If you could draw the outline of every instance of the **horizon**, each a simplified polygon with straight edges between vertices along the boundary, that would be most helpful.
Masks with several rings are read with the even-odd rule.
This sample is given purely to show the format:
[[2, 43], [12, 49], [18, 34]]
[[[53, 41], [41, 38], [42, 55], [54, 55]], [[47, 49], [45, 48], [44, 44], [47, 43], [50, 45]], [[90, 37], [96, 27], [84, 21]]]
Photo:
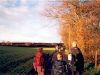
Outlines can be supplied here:
[[2, 40], [4, 41], [0, 41], [0, 43], [63, 43], [61, 42], [33, 42], [29, 41], [31, 42], [27, 41], [6, 41]]

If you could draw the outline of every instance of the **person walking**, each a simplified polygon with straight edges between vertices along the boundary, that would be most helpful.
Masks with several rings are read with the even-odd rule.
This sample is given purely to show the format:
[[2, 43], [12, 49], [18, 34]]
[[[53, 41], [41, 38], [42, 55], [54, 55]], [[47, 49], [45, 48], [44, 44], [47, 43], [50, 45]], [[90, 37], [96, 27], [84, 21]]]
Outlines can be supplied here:
[[71, 65], [72, 66], [73, 74], [74, 75], [82, 75], [82, 74], [84, 70], [84, 58], [81, 51], [77, 46], [77, 42], [75, 40], [72, 44], [72, 47], [70, 51], [71, 51], [70, 58], [69, 57]]
[[52, 67], [53, 73], [50, 75], [67, 75], [68, 71], [67, 66], [67, 62], [63, 60], [63, 57], [61, 53], [59, 51], [56, 56], [57, 59], [54, 61], [54, 63]]
[[44, 60], [42, 47], [41, 49], [40, 47], [36, 54], [33, 60], [33, 65], [36, 72], [37, 70], [38, 75], [44, 75]]
[[51, 62], [51, 58], [49, 54], [50, 53], [44, 53], [44, 61], [45, 59], [44, 63], [45, 75], [51, 75], [51, 65], [52, 67]]
[[56, 59], [56, 56], [59, 51], [60, 53], [60, 47], [58, 43], [55, 47], [55, 51], [51, 54], [51, 59], [52, 57], [51, 63], [53, 64]]

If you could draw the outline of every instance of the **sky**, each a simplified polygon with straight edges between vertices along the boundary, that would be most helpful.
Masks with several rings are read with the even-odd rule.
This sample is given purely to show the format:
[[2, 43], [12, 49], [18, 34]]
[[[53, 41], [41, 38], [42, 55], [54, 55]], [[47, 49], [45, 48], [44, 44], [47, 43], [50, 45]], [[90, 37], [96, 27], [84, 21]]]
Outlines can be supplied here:
[[60, 42], [59, 30], [57, 29], [59, 29], [58, 22], [57, 20], [53, 20], [49, 18], [48, 18], [41, 14], [47, 5], [48, 4], [47, 0], [0, 0], [0, 41], [4, 41], [19, 42], [49, 42], [51, 43], [56, 42]]

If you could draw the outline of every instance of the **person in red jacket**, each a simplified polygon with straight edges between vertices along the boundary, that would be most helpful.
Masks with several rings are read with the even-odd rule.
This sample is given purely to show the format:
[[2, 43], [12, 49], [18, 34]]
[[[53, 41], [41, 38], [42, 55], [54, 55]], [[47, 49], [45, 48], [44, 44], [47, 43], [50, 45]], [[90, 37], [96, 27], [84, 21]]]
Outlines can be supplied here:
[[40, 47], [36, 54], [33, 60], [33, 65], [36, 72], [37, 70], [38, 75], [44, 75], [44, 60], [42, 47], [41, 49]]

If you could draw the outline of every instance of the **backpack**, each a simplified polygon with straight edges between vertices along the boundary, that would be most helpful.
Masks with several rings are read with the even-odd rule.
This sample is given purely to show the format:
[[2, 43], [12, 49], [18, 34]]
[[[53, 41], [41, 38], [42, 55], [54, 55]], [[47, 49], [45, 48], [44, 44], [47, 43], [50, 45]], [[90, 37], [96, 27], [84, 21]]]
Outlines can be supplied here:
[[44, 61], [43, 54], [42, 52], [37, 52], [34, 59], [34, 64], [35, 62], [36, 67], [39, 66], [43, 66]]
[[65, 75], [67, 72], [67, 66], [65, 61], [62, 61], [59, 60], [55, 61], [53, 68], [54, 67], [53, 71], [54, 69], [54, 74], [59, 75], [60, 74], [64, 75], [63, 74]]

